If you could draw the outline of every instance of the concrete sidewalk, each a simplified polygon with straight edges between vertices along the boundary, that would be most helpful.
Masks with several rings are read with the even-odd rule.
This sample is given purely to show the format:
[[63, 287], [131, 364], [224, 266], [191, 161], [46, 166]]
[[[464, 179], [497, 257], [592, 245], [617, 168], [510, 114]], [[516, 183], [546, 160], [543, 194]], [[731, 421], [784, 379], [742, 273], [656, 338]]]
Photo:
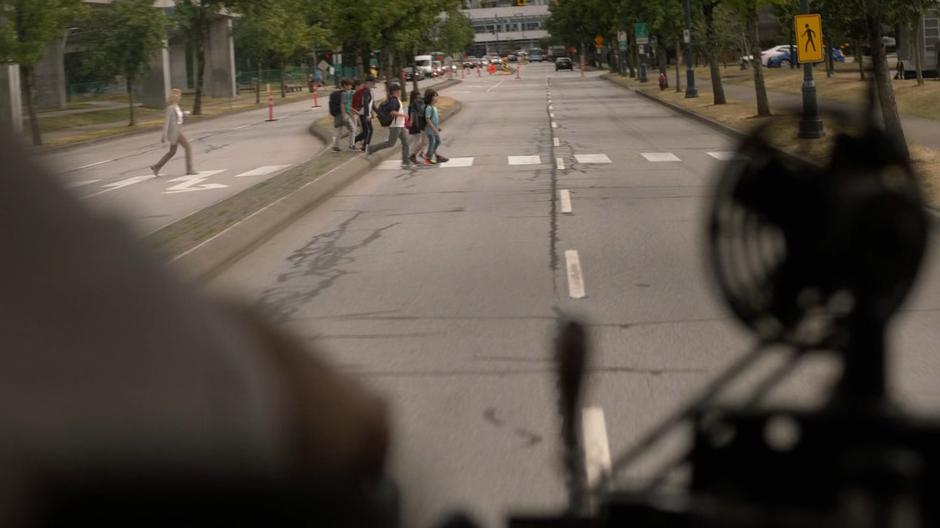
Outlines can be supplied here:
[[[940, 150], [940, 121], [914, 116], [902, 114], [901, 118], [906, 137], [908, 143], [921, 145], [927, 147]], [[767, 91], [772, 111], [776, 111], [782, 108], [802, 108], [802, 95], [781, 92]], [[726, 95], [729, 99], [745, 102], [752, 102], [756, 100], [755, 89], [750, 86], [725, 83], [724, 88]], [[855, 111], [859, 109], [853, 105], [820, 98], [819, 105], [821, 109], [848, 111]], [[708, 78], [696, 83], [702, 97], [712, 98], [711, 82]]]

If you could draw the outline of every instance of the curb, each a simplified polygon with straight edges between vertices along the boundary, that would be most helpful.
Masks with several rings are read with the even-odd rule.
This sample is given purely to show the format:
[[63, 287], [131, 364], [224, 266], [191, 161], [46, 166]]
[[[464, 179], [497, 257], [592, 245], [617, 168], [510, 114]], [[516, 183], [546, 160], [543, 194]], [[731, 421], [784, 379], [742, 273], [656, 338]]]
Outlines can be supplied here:
[[[207, 280], [270, 238], [290, 223], [306, 213], [343, 188], [371, 170], [395, 153], [396, 149], [390, 149], [386, 152], [373, 155], [368, 158], [357, 155], [342, 162], [285, 195], [262, 207], [188, 249], [170, 258], [169, 265], [189, 280]], [[455, 100], [453, 108], [442, 117], [443, 122], [462, 111], [462, 104]], [[320, 139], [322, 133], [313, 123], [309, 132]], [[322, 158], [317, 155], [307, 166], [315, 163]], [[253, 192], [254, 188], [250, 188], [235, 196]]]

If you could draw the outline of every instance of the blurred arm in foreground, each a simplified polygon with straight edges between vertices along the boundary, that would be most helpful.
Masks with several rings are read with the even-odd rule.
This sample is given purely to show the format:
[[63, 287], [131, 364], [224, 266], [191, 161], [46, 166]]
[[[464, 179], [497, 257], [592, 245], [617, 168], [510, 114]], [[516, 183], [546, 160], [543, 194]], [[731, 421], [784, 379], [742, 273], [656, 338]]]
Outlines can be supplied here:
[[368, 482], [381, 474], [388, 438], [385, 404], [377, 397], [315, 359], [308, 351], [248, 311], [214, 305], [181, 284], [119, 223], [97, 217], [71, 196], [7, 137], [0, 141], [0, 293], [0, 526], [29, 524], [45, 506], [44, 494], [52, 483], [66, 482], [80, 489], [85, 482], [194, 480], [271, 483], [274, 487], [298, 480], [328, 482], [335, 478]]

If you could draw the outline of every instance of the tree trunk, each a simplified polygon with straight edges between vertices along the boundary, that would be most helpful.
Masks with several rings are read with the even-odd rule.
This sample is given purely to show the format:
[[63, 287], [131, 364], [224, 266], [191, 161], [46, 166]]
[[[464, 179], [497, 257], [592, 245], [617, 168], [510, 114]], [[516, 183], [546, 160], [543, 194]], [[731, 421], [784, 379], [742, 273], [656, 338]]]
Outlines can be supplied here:
[[207, 29], [207, 24], [204, 18], [203, 10], [199, 8], [199, 15], [197, 15], [193, 30], [196, 60], [195, 69], [195, 92], [192, 115], [202, 115], [202, 102], [204, 86], [205, 60], [205, 44]]
[[675, 47], [676, 53], [676, 92], [682, 92], [681, 81], [681, 65], [683, 57], [682, 56], [682, 46], [683, 42], [681, 37], [676, 39]]
[[42, 138], [36, 111], [35, 104], [34, 75], [32, 67], [23, 66], [21, 70], [23, 74], [25, 95], [24, 99], [26, 100], [28, 118], [29, 118], [33, 144], [37, 146], [42, 145]]
[[763, 67], [760, 57], [761, 52], [759, 41], [759, 21], [756, 6], [756, 2], [751, 2], [747, 12], [748, 26], [750, 32], [751, 46], [751, 53], [753, 57], [751, 61], [753, 70], [756, 95], [758, 116], [765, 117], [771, 115], [766, 87], [763, 72]]
[[135, 112], [133, 92], [133, 80], [130, 76], [126, 80], [126, 90], [128, 98], [129, 118], [129, 122], [128, 126], [132, 127], [136, 125]]
[[256, 92], [256, 105], [261, 104], [261, 98], [262, 76], [262, 64], [259, 60], [257, 63]]
[[706, 36], [707, 50], [713, 94], [713, 101], [715, 105], [719, 105], [726, 104], [726, 97], [724, 92], [718, 58], [718, 46], [716, 40], [716, 34], [714, 24], [714, 10], [718, 2], [708, 2], [703, 4], [703, 10], [706, 26]]
[[[831, 43], [828, 36], [823, 35], [822, 41], [824, 46], [824, 50], [826, 54], [826, 68], [827, 78], [831, 78], [833, 74], [834, 70], [834, 66], [832, 58], [832, 48]], [[791, 55], [791, 63], [793, 62]]]
[[868, 34], [869, 45], [872, 50], [873, 73], [875, 79], [874, 83], [887, 134], [895, 139], [901, 151], [907, 154], [907, 145], [893, 91], [892, 81], [887, 64], [886, 53], [881, 36], [881, 25], [877, 5], [877, 0], [867, 0], [866, 5], [866, 26]]
[[280, 87], [281, 97], [284, 98], [286, 97], [286, 92], [285, 71], [283, 61], [279, 70], [280, 80]]
[[913, 49], [913, 53], [915, 65], [917, 85], [922, 87], [925, 83], [923, 73], [924, 60], [925, 60], [923, 47], [924, 41], [924, 12], [920, 10], [915, 18], [915, 25], [913, 33], [914, 38]]
[[411, 62], [413, 71], [412, 86], [412, 91], [414, 92], [418, 91], [417, 69], [417, 65], [416, 58], [417, 53], [416, 50], [412, 56], [412, 60]]
[[862, 52], [862, 45], [859, 40], [855, 39], [853, 43], [855, 59], [858, 65], [860, 78], [861, 81], [865, 81], [866, 77], [864, 68], [864, 64]]
[[629, 78], [636, 78], [637, 74], [636, 70], [637, 52], [633, 51], [638, 48], [635, 37], [632, 33], [628, 37], [628, 41], [629, 43], [627, 53], [627, 61], [629, 68]]

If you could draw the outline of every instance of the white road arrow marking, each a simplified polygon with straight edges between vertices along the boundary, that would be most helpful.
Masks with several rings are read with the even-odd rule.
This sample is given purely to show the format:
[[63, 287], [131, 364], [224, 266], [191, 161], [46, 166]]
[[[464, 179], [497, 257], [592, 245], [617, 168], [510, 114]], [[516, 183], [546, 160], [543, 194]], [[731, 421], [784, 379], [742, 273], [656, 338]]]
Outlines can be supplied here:
[[213, 175], [224, 172], [224, 170], [201, 171], [196, 175], [190, 176], [186, 176], [172, 179], [167, 181], [172, 183], [177, 182], [181, 182], [176, 185], [168, 188], [164, 192], [164, 194], [171, 194], [187, 192], [195, 192], [225, 188], [229, 185], [219, 184], [203, 184], [203, 182]]
[[114, 183], [103, 185], [102, 190], [92, 194], [84, 196], [83, 199], [91, 198], [133, 185], [148, 180], [156, 178], [152, 175], [148, 175], [144, 176], [137, 176], [125, 179]]

